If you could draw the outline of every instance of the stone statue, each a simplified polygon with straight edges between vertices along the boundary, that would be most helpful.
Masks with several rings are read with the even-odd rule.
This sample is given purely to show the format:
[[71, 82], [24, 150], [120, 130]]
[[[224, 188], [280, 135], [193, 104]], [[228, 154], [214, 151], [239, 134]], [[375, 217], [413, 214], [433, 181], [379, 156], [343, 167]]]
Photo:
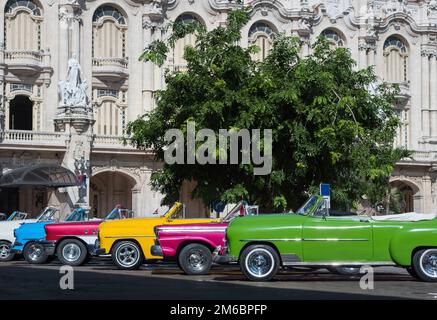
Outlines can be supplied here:
[[80, 76], [81, 68], [76, 56], [76, 54], [73, 54], [71, 58], [68, 60], [68, 64], [67, 81], [71, 89], [77, 88], [81, 81], [80, 80]]
[[61, 106], [78, 107], [86, 107], [88, 100], [87, 93], [88, 85], [86, 80], [82, 80], [81, 75], [81, 68], [78, 60], [76, 54], [73, 54], [71, 58], [68, 60], [68, 64], [67, 81], [62, 81], [64, 80], [59, 81], [59, 88], [60, 104]]

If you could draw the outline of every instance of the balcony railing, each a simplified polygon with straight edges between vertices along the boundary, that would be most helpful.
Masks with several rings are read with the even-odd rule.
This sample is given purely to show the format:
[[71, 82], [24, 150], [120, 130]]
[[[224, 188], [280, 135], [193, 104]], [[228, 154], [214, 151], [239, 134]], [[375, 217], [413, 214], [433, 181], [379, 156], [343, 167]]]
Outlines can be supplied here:
[[127, 68], [128, 66], [128, 60], [125, 58], [108, 58], [102, 57], [104, 58], [93, 58], [93, 66], [101, 67], [110, 66], [116, 67]]
[[37, 73], [42, 71], [50, 69], [50, 54], [43, 51], [25, 50], [4, 50], [5, 63], [8, 65], [8, 69], [15, 73], [26, 75], [31, 74]]
[[47, 145], [65, 145], [65, 133], [47, 132], [40, 132], [24, 130], [5, 130], [0, 133], [0, 144], [16, 144]]
[[133, 149], [134, 147], [128, 143], [125, 145], [122, 140], [123, 136], [105, 135], [95, 135], [94, 138], [94, 146], [96, 147], [111, 148], [115, 148], [120, 149], [118, 148], [129, 149]]
[[92, 59], [93, 69], [93, 75], [98, 77], [105, 78], [126, 78], [128, 75], [128, 58], [98, 57]]
[[31, 59], [37, 61], [42, 62], [43, 58], [43, 54], [42, 51], [22, 50], [5, 50], [5, 59], [8, 60], [12, 60]]

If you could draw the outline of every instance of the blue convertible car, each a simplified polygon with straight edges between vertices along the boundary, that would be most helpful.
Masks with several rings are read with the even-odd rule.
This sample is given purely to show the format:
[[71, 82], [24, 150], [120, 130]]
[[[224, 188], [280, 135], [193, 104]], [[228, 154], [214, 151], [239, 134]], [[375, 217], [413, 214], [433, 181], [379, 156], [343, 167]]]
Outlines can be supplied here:
[[[23, 224], [18, 228], [14, 230], [15, 241], [11, 250], [14, 253], [22, 253], [28, 262], [30, 258], [33, 263], [39, 263], [34, 260], [40, 257], [46, 259], [36, 251], [41, 250], [40, 247], [31, 245], [38, 240], [42, 240], [46, 238], [45, 225], [58, 222], [57, 215], [58, 209], [49, 207], [45, 211], [39, 218], [37, 222], [31, 223]], [[88, 220], [88, 214], [83, 208], [76, 208], [65, 220], [66, 222], [83, 221]], [[39, 262], [43, 263], [44, 261]]]

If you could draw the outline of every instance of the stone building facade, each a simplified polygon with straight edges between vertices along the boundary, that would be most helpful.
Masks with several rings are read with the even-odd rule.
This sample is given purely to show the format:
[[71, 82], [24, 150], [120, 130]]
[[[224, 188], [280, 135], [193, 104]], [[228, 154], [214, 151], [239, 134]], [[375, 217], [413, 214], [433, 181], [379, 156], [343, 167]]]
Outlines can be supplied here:
[[[77, 188], [52, 189], [29, 187], [3, 189], [0, 193], [0, 211], [16, 209], [36, 212], [48, 203], [68, 212], [78, 202], [88, 206], [100, 216], [107, 212], [117, 203], [131, 208], [140, 215], [148, 215], [160, 207], [161, 195], [151, 190], [149, 183], [151, 173], [159, 167], [152, 155], [119, 143], [128, 122], [154, 108], [154, 93], [165, 86], [163, 76], [165, 68], [184, 68], [182, 53], [185, 45], [194, 43], [195, 37], [191, 35], [179, 40], [173, 53], [162, 68], [138, 61], [138, 56], [151, 41], [165, 38], [168, 23], [177, 19], [198, 21], [210, 29], [224, 24], [229, 11], [238, 5], [233, 1], [219, 0], [0, 0], [0, 163], [2, 172], [36, 163], [59, 164], [86, 178], [81, 190]], [[254, 58], [263, 59], [268, 53], [274, 34], [283, 33], [300, 37], [302, 56], [311, 53], [310, 44], [322, 33], [335, 46], [348, 47], [357, 62], [357, 68], [373, 66], [381, 80], [399, 84], [401, 91], [397, 110], [402, 122], [395, 143], [414, 151], [413, 157], [398, 164], [392, 178], [392, 184], [401, 188], [404, 195], [406, 211], [436, 212], [437, 142], [437, 1], [376, 0], [254, 0], [245, 2], [252, 6], [251, 21], [242, 31], [241, 45], [256, 44], [262, 49]], [[63, 84], [71, 77], [71, 65], [77, 62], [80, 66], [79, 75], [87, 103], [79, 108], [77, 103], [62, 103]], [[182, 197], [193, 212], [203, 207], [198, 201], [188, 201], [192, 185], [186, 184]]]

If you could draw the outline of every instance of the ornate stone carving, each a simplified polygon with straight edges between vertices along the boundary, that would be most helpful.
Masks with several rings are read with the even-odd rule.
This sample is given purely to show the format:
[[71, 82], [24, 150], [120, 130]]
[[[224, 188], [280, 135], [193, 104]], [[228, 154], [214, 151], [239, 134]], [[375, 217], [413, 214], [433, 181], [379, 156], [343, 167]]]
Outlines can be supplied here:
[[339, 16], [340, 13], [339, 4], [337, 0], [328, 0], [325, 5], [326, 7], [326, 11], [328, 15], [331, 19], [334, 19]]
[[303, 17], [299, 20], [298, 25], [300, 30], [301, 29], [311, 31], [311, 22], [309, 17]]
[[428, 12], [429, 14], [432, 10], [433, 11], [437, 10], [437, 1], [435, 0], [431, 0], [428, 4]]
[[58, 112], [55, 119], [55, 124], [58, 129], [62, 131], [65, 130], [65, 124], [69, 123], [73, 125], [78, 133], [80, 133], [88, 130], [93, 122], [93, 113], [87, 93], [88, 87], [87, 81], [82, 78], [81, 73], [81, 67], [74, 53], [72, 57], [68, 60], [68, 68], [67, 79], [59, 81], [59, 103]]
[[423, 45], [421, 49], [421, 55], [422, 57], [426, 57], [430, 58], [433, 57], [437, 57], [437, 52], [436, 48], [435, 48], [431, 45]]
[[366, 51], [366, 52], [372, 50], [372, 51], [376, 51], [376, 44], [374, 42], [370, 42], [367, 41], [359, 43], [358, 47], [360, 51], [361, 50]]
[[164, 8], [162, 3], [161, 0], [155, 0], [150, 3], [149, 7], [149, 11], [147, 15], [149, 20], [152, 25], [152, 26], [156, 27], [158, 25], [163, 23], [165, 19], [165, 17]]
[[[81, 13], [80, 7], [79, 9], [77, 5], [70, 4], [66, 6], [61, 6], [59, 9], [58, 17], [60, 21], [64, 21], [69, 22], [74, 21], [78, 22], [82, 22]], [[68, 7], [71, 6], [70, 8]]]
[[436, 23], [437, 21], [437, 2], [436, 0], [432, 0], [428, 3], [427, 8], [427, 15], [430, 22]]

